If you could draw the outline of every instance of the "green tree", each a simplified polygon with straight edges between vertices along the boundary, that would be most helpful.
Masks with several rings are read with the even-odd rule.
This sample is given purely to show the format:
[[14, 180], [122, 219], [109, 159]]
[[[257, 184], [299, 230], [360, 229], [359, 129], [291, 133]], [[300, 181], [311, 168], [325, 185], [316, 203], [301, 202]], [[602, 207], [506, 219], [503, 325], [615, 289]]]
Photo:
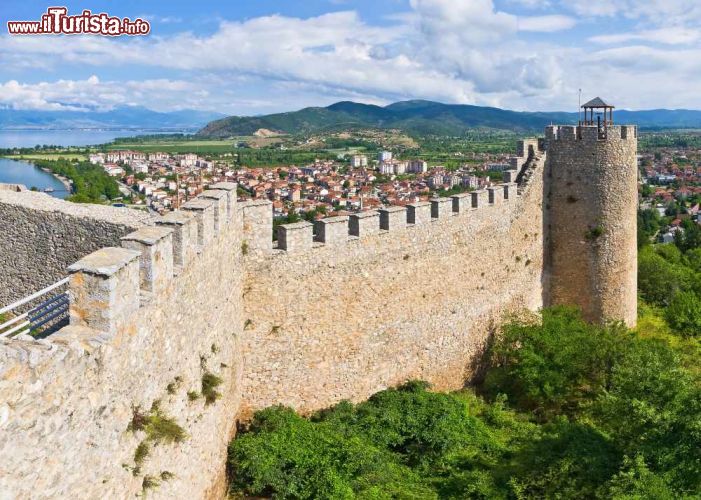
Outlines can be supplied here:
[[672, 299], [669, 305], [665, 310], [665, 317], [671, 328], [682, 335], [688, 337], [701, 337], [701, 299], [693, 292], [678, 292]]

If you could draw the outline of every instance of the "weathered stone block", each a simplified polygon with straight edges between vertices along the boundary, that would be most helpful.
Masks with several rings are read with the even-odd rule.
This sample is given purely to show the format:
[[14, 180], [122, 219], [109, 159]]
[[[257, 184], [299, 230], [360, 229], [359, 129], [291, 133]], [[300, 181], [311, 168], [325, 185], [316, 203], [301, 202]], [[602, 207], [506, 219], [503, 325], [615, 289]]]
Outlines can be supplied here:
[[214, 204], [212, 200], [199, 199], [195, 199], [184, 204], [181, 208], [194, 214], [197, 226], [197, 241], [198, 245], [203, 246], [207, 244], [214, 236]]
[[418, 225], [427, 223], [431, 221], [431, 206], [430, 202], [416, 202], [406, 206], [406, 217], [408, 223]]
[[349, 216], [338, 216], [336, 217], [330, 217], [318, 220], [314, 222], [316, 233], [315, 240], [326, 244], [327, 245], [338, 245], [345, 244], [348, 240], [348, 228]]
[[272, 231], [273, 213], [272, 202], [265, 200], [249, 200], [238, 204], [242, 214], [243, 226], [243, 238], [247, 245], [250, 252], [257, 253], [270, 253], [272, 250]]
[[503, 179], [505, 183], [512, 183], [516, 181], [518, 173], [518, 169], [508, 169], [510, 170], [505, 170], [503, 173]]
[[234, 182], [219, 182], [209, 186], [209, 190], [216, 190], [225, 191], [227, 194], [227, 220], [231, 220], [234, 213], [236, 207], [237, 197], [237, 189], [238, 185]]
[[158, 225], [171, 228], [173, 231], [173, 260], [175, 265], [182, 266], [186, 265], [195, 254], [195, 246], [197, 242], [197, 223], [193, 213], [185, 211], [174, 211], [167, 214], [155, 222]]
[[406, 207], [396, 206], [390, 206], [378, 210], [380, 215], [380, 229], [390, 231], [406, 227], [407, 223], [407, 211]]
[[513, 199], [517, 196], [517, 184], [514, 182], [503, 183], [504, 194], [503, 195], [505, 200], [509, 201]]
[[107, 247], [90, 254], [69, 267], [70, 279], [69, 290], [71, 299], [69, 312], [71, 325], [84, 326], [112, 334], [116, 333], [120, 327], [124, 327], [130, 315], [140, 307], [140, 289], [139, 252], [125, 248]]
[[504, 189], [502, 185], [498, 185], [494, 186], [491, 186], [487, 188], [489, 203], [495, 205], [499, 205], [503, 203], [504, 197]]
[[172, 281], [174, 260], [173, 255], [173, 229], [168, 227], [160, 226], [143, 227], [121, 239], [122, 247], [140, 252], [140, 277], [142, 290], [152, 293], [158, 293], [166, 289]]
[[198, 197], [201, 199], [208, 200], [212, 200], [214, 207], [214, 228], [215, 232], [219, 232], [224, 225], [228, 222], [227, 210], [228, 200], [228, 195], [226, 191], [220, 190], [206, 190]]
[[471, 204], [471, 198], [470, 193], [459, 193], [451, 196], [452, 204], [452, 211], [460, 214], [466, 212], [469, 208]]
[[437, 197], [430, 200], [431, 206], [431, 217], [435, 219], [449, 217], [453, 215], [453, 211], [452, 204], [453, 202], [451, 198], [443, 197]]
[[482, 189], [483, 190], [477, 190], [470, 193], [471, 197], [472, 204], [472, 208], [480, 208], [488, 204], [488, 196], [487, 191]]
[[305, 221], [296, 223], [278, 226], [278, 247], [288, 252], [300, 252], [310, 250], [313, 245], [313, 224]]
[[361, 237], [372, 235], [379, 233], [380, 228], [379, 223], [379, 211], [373, 210], [369, 211], [351, 214], [349, 218], [349, 233], [354, 236]]

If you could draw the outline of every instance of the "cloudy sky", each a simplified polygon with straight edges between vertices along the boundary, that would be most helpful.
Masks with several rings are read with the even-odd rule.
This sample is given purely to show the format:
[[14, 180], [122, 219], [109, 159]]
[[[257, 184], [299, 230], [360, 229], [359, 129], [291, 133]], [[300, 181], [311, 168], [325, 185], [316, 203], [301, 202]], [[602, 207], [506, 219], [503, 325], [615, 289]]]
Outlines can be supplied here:
[[156, 110], [201, 109], [243, 115], [283, 111], [347, 100], [382, 104], [411, 98], [494, 106], [522, 110], [576, 110], [579, 87], [586, 99], [598, 94], [622, 108], [701, 108], [701, 2], [695, 0], [231, 0], [224, 2], [203, 0], [58, 2], [75, 15], [85, 9], [121, 17], [143, 17], [151, 21], [151, 34], [145, 37], [55, 36], [9, 36], [5, 24], [7, 20], [38, 20], [49, 4], [30, 0], [0, 0], [3, 33], [0, 37], [0, 107], [27, 109], [108, 109], [122, 105], [142, 105]]

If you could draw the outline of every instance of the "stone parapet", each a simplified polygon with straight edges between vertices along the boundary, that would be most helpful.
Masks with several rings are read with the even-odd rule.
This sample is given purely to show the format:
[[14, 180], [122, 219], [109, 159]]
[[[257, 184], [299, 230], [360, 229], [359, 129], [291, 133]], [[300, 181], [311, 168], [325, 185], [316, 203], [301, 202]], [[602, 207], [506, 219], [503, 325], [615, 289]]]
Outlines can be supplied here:
[[219, 182], [209, 186], [209, 190], [218, 190], [227, 192], [227, 220], [231, 220], [233, 216], [235, 210], [237, 199], [237, 191], [238, 185], [234, 182]]
[[85, 326], [114, 335], [127, 322], [127, 318], [139, 308], [140, 300], [139, 288], [140, 284], [140, 252], [124, 248], [109, 247], [95, 251], [69, 267], [70, 281], [69, 285], [71, 297], [69, 314], [71, 325]]
[[512, 201], [516, 197], [518, 193], [517, 188], [517, 184], [514, 182], [503, 183], [503, 195], [505, 201]]
[[471, 204], [472, 208], [480, 208], [486, 206], [489, 200], [487, 191], [483, 189], [477, 190], [470, 193], [471, 197]]
[[213, 200], [205, 200], [200, 198], [186, 202], [180, 209], [194, 213], [197, 227], [197, 245], [204, 246], [212, 239], [215, 230], [214, 219], [215, 206]]
[[468, 211], [471, 206], [471, 197], [470, 193], [459, 193], [451, 196], [452, 202], [452, 211], [459, 214], [463, 214], [464, 212]]
[[194, 213], [185, 211], [174, 211], [167, 214], [155, 222], [158, 225], [171, 228], [173, 231], [173, 258], [175, 266], [184, 266], [195, 256], [195, 245], [197, 242], [197, 225]]
[[238, 209], [242, 215], [243, 233], [244, 242], [248, 245], [249, 251], [255, 254], [269, 254], [272, 250], [273, 246], [272, 239], [273, 213], [272, 202], [265, 200], [250, 200], [238, 203]]
[[122, 247], [140, 252], [140, 277], [142, 290], [151, 293], [161, 293], [169, 286], [173, 276], [174, 268], [174, 252], [173, 229], [163, 226], [153, 226], [140, 229], [122, 238]]
[[314, 224], [304, 221], [296, 223], [278, 226], [278, 248], [290, 252], [300, 252], [312, 249]]
[[375, 210], [369, 211], [352, 214], [349, 217], [349, 234], [353, 236], [360, 237], [375, 235], [379, 232], [379, 212]]
[[394, 206], [390, 206], [378, 210], [380, 215], [380, 229], [388, 231], [392, 231], [406, 227], [407, 223], [407, 211], [406, 207]]
[[453, 210], [453, 199], [446, 197], [438, 197], [430, 199], [431, 207], [431, 218], [438, 219], [452, 216], [454, 211]]
[[330, 217], [318, 220], [314, 222], [316, 234], [314, 240], [328, 245], [339, 245], [344, 244], [348, 241], [349, 231], [349, 216], [337, 216], [335, 217]]
[[495, 186], [491, 186], [487, 188], [488, 196], [489, 203], [495, 205], [499, 205], [503, 203], [504, 199], [504, 189], [503, 185], [497, 185]]
[[406, 206], [406, 213], [407, 223], [417, 225], [427, 223], [431, 221], [431, 206], [430, 202], [415, 202]]
[[518, 169], [511, 169], [509, 170], [505, 170], [503, 173], [503, 179], [504, 183], [515, 183], [517, 178], [518, 173]]
[[205, 190], [199, 197], [200, 199], [207, 200], [212, 200], [214, 207], [213, 218], [215, 231], [219, 231], [222, 225], [228, 223], [229, 192], [222, 190]]

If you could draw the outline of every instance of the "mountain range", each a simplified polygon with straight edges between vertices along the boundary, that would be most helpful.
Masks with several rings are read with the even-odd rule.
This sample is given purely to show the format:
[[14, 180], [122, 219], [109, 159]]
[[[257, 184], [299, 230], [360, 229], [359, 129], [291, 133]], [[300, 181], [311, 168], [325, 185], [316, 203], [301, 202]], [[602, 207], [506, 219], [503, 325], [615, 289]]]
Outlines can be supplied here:
[[40, 111], [34, 110], [0, 109], [0, 129], [104, 129], [155, 129], [164, 130], [171, 129], [181, 131], [194, 131], [204, 126], [209, 122], [226, 116], [218, 113], [189, 110], [184, 110], [169, 112], [159, 112], [138, 106], [122, 106], [109, 111], [90, 110], [80, 111]]
[[[241, 135], [250, 135], [261, 129], [284, 133], [312, 133], [353, 128], [385, 128], [400, 129], [410, 133], [444, 135], [460, 135], [470, 129], [485, 128], [524, 132], [541, 131], [547, 124], [575, 124], [578, 119], [578, 113], [562, 112], [521, 112], [491, 107], [447, 104], [422, 100], [401, 101], [387, 106], [371, 105], [346, 101], [336, 103], [326, 107], [309, 107], [297, 111], [258, 116], [232, 116], [212, 121], [199, 131], [199, 135], [207, 137], [227, 137]], [[624, 110], [614, 111], [614, 120], [618, 123], [636, 124], [643, 128], [701, 128], [701, 111], [693, 110], [658, 110], [632, 111]]]

